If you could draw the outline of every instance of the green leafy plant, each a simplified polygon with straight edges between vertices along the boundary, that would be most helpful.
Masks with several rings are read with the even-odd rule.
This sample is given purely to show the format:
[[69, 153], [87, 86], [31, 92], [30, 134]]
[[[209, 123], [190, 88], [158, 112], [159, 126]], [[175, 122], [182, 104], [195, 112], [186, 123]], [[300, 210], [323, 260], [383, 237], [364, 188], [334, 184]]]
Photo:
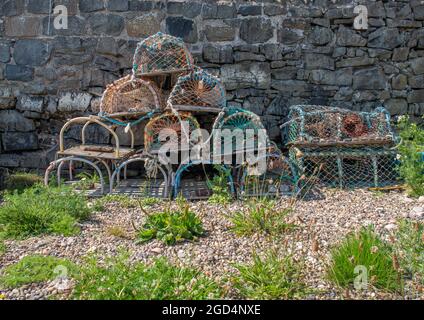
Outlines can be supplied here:
[[328, 271], [328, 275], [329, 279], [339, 286], [346, 288], [354, 284], [360, 272], [357, 268], [365, 268], [367, 284], [377, 288], [389, 291], [400, 291], [402, 288], [401, 274], [397, 269], [394, 259], [394, 253], [392, 247], [377, 236], [371, 227], [361, 229], [357, 234], [350, 234], [338, 245], [331, 250], [331, 260]]
[[292, 256], [280, 257], [273, 251], [269, 251], [262, 259], [258, 254], [254, 253], [252, 262], [247, 264], [238, 264], [234, 266], [239, 272], [231, 277], [235, 289], [242, 298], [251, 299], [292, 299], [299, 298], [305, 295], [308, 291], [305, 285], [302, 281], [302, 277], [301, 273], [302, 267], [300, 263], [294, 261]]
[[201, 221], [194, 212], [190, 210], [190, 207], [183, 197], [177, 197], [178, 210], [172, 210], [169, 205], [163, 212], [148, 214], [141, 205], [140, 208], [147, 214], [147, 219], [138, 234], [139, 240], [138, 242], [145, 242], [156, 238], [169, 245], [186, 240], [194, 240], [203, 234], [203, 226]]
[[231, 203], [232, 197], [229, 191], [228, 185], [228, 181], [229, 169], [223, 167], [218, 165], [213, 166], [218, 172], [218, 174], [214, 176], [212, 180], [207, 180], [208, 187], [213, 191], [212, 196], [208, 200], [209, 203], [214, 204], [222, 204], [220, 205]]
[[33, 256], [27, 256], [23, 258], [18, 262], [4, 268], [0, 277], [0, 286], [7, 288], [16, 288], [26, 284], [42, 282], [55, 279], [57, 277], [63, 274], [64, 271], [68, 273], [69, 277], [76, 269], [76, 267], [73, 263], [66, 259], [62, 259], [51, 256], [31, 255]]
[[415, 123], [411, 123], [408, 116], [403, 116], [399, 118], [398, 125], [401, 142], [399, 145], [398, 150], [400, 157], [400, 163], [398, 167], [400, 176], [406, 183], [408, 187], [408, 193], [412, 196], [419, 196], [424, 195], [424, 160], [419, 152], [424, 152], [424, 129]]
[[294, 227], [294, 225], [286, 222], [286, 217], [292, 210], [291, 208], [281, 209], [277, 209], [275, 202], [266, 198], [261, 198], [263, 199], [252, 200], [247, 203], [247, 207], [228, 216], [228, 219], [233, 223], [232, 230], [238, 235], [249, 235], [262, 232], [273, 235], [278, 234]]
[[59, 234], [67, 236], [78, 232], [77, 222], [86, 219], [93, 211], [93, 207], [89, 207], [86, 197], [76, 192], [69, 187], [49, 188], [41, 185], [37, 185], [31, 188], [26, 189], [21, 193], [6, 193], [4, 197], [5, 204], [0, 207], [0, 229], [4, 237], [9, 238], [25, 238], [45, 234]]
[[96, 185], [100, 183], [100, 179], [98, 175], [95, 173], [81, 172], [76, 175], [76, 176], [79, 180], [76, 184], [75, 186], [77, 189], [86, 190], [94, 189]]
[[407, 220], [401, 220], [399, 223], [399, 228], [396, 235], [396, 249], [399, 254], [399, 261], [402, 269], [409, 273], [414, 279], [414, 277], [420, 280], [424, 284], [424, 224]]
[[102, 300], [135, 300], [190, 299], [194, 300], [211, 299], [216, 299], [222, 296], [221, 290], [217, 284], [196, 270], [187, 268], [182, 268], [172, 265], [163, 258], [155, 260], [149, 265], [139, 262], [131, 264], [128, 259], [128, 254], [122, 253], [116, 257], [109, 258], [101, 265], [96, 257], [90, 258], [87, 263], [82, 266], [79, 273], [76, 277], [76, 284], [73, 294], [73, 298], [79, 299]]
[[27, 188], [34, 186], [35, 184], [39, 184], [43, 182], [43, 178], [40, 176], [36, 174], [30, 173], [26, 173], [20, 172], [22, 173], [16, 173], [11, 175], [6, 178], [5, 183], [5, 189], [11, 191], [15, 191], [15, 190], [20, 193]]

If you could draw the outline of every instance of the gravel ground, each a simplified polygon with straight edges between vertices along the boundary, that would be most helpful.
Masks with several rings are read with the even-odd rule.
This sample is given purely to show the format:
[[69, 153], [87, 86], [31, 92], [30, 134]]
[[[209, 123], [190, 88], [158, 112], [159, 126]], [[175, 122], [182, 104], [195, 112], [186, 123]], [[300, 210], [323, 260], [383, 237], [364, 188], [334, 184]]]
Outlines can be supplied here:
[[[174, 264], [195, 266], [208, 275], [218, 280], [225, 278], [233, 269], [232, 264], [236, 262], [248, 262], [253, 251], [262, 252], [272, 248], [293, 254], [296, 258], [305, 262], [304, 273], [304, 280], [316, 293], [309, 295], [307, 299], [410, 299], [417, 298], [424, 299], [424, 291], [410, 288], [412, 284], [408, 283], [404, 297], [370, 289], [361, 291], [341, 291], [325, 280], [325, 268], [328, 263], [330, 248], [350, 232], [358, 230], [362, 226], [372, 224], [380, 235], [387, 239], [395, 231], [397, 219], [404, 217], [415, 219], [423, 219], [424, 199], [413, 200], [401, 193], [395, 192], [381, 194], [360, 189], [353, 191], [326, 189], [313, 198], [298, 201], [294, 210], [288, 217], [289, 222], [293, 223], [298, 227], [277, 237], [272, 238], [260, 235], [248, 237], [238, 237], [229, 230], [230, 225], [225, 215], [240, 208], [244, 203], [237, 201], [225, 207], [204, 202], [194, 202], [190, 205], [201, 217], [207, 234], [195, 242], [188, 242], [172, 246], [167, 246], [156, 240], [140, 245], [134, 243], [135, 232], [131, 224], [140, 225], [144, 219], [139, 209], [123, 209], [117, 204], [108, 204], [104, 212], [94, 215], [92, 219], [82, 224], [82, 233], [74, 237], [47, 236], [32, 238], [22, 241], [6, 241], [7, 251], [0, 259], [0, 265], [5, 266], [18, 261], [24, 256], [34, 254], [51, 255], [68, 258], [77, 263], [89, 253], [96, 253], [101, 257], [115, 254], [123, 247], [131, 252], [133, 261], [147, 261], [159, 256], [167, 256]], [[52, 281], [48, 283], [35, 284], [12, 290], [0, 291], [5, 299], [47, 299], [51, 294], [62, 293], [64, 298], [72, 288], [72, 283], [60, 283]], [[125, 238], [119, 238], [109, 234], [112, 227], [120, 226], [125, 232]], [[157, 204], [147, 210], [153, 212], [158, 211], [164, 204]], [[287, 206], [289, 201], [282, 201], [281, 206]]]

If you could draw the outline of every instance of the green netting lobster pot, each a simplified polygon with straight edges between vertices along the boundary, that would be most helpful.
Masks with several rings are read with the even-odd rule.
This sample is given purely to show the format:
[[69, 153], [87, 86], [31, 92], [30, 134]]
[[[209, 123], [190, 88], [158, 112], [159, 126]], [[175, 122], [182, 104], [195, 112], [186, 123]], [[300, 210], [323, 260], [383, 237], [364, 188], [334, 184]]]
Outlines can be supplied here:
[[201, 111], [203, 109], [210, 108], [221, 109], [225, 107], [226, 101], [225, 90], [221, 82], [218, 78], [199, 68], [196, 68], [196, 70], [189, 73], [178, 78], [178, 80], [172, 91], [168, 100], [167, 104], [179, 110], [182, 108], [198, 107], [197, 111]]
[[292, 146], [290, 150], [290, 157], [291, 161], [297, 168], [296, 178], [325, 186], [344, 188], [369, 187], [382, 187], [396, 184], [398, 177], [396, 167], [397, 162], [396, 157], [396, 151], [385, 148], [366, 147], [360, 148], [347, 148], [339, 149], [335, 148], [321, 149], [307, 149], [300, 150]]
[[329, 146], [343, 142], [347, 144], [385, 144], [394, 142], [395, 136], [390, 124], [390, 116], [386, 109], [382, 107], [377, 108], [372, 112], [358, 112], [344, 109], [325, 106], [307, 105], [299, 105], [290, 107], [289, 120], [288, 144], [295, 145], [314, 144], [318, 146]]
[[207, 199], [215, 193], [213, 192], [227, 192], [233, 196], [235, 192], [233, 180], [230, 167], [220, 164], [215, 164], [211, 161], [207, 160], [195, 160], [185, 164], [181, 164], [175, 173], [173, 181], [174, 197], [176, 197], [180, 195], [186, 199], [193, 200]]
[[212, 133], [213, 141], [213, 149], [214, 153], [220, 151], [222, 155], [231, 155], [245, 153], [246, 151], [257, 150], [260, 148], [265, 148], [268, 141], [268, 136], [259, 116], [249, 111], [238, 108], [225, 108], [223, 112], [219, 115], [214, 124]]
[[194, 66], [193, 59], [182, 39], [158, 32], [158, 33], [147, 38], [139, 43], [136, 50], [133, 61], [133, 74], [136, 76], [150, 76], [191, 70]]

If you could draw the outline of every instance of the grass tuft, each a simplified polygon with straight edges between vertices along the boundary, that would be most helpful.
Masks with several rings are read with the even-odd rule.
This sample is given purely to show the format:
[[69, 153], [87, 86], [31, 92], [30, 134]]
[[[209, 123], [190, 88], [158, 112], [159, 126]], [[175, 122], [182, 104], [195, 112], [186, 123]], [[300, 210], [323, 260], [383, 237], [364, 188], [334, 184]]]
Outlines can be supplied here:
[[16, 191], [20, 193], [24, 191], [24, 190], [33, 186], [37, 184], [41, 184], [43, 182], [43, 178], [40, 176], [36, 174], [30, 173], [16, 173], [7, 177], [5, 181], [5, 189], [11, 191]]
[[294, 225], [286, 222], [287, 215], [291, 213], [291, 208], [281, 210], [276, 208], [276, 203], [268, 199], [265, 198], [254, 201], [252, 200], [247, 203], [247, 207], [240, 211], [228, 216], [229, 220], [233, 223], [232, 229], [236, 234], [241, 236], [246, 235], [251, 235], [257, 233], [264, 233], [272, 235], [278, 235], [278, 234], [294, 227]]
[[127, 233], [123, 227], [119, 226], [111, 226], [106, 229], [107, 234], [108, 234], [115, 237], [124, 239], [128, 239], [128, 237]]
[[303, 267], [297, 262], [295, 262], [291, 256], [284, 257], [280, 257], [274, 252], [270, 250], [262, 259], [256, 252], [253, 256], [253, 261], [248, 264], [238, 264], [234, 266], [239, 272], [232, 277], [232, 282], [239, 295], [243, 298], [248, 299], [294, 299], [303, 297], [307, 292], [306, 286], [302, 281], [301, 271]]
[[78, 233], [79, 229], [77, 225], [78, 222], [87, 218], [94, 211], [94, 207], [89, 207], [86, 197], [74, 191], [70, 187], [50, 188], [39, 185], [35, 186], [25, 190], [20, 194], [18, 192], [10, 193], [6, 193], [4, 197], [5, 204], [0, 207], [0, 231], [5, 238], [24, 238], [46, 234], [58, 234], [68, 236]]
[[360, 281], [358, 284], [364, 289], [363, 285], [370, 285], [376, 288], [383, 289], [388, 291], [399, 292], [402, 288], [401, 274], [397, 269], [396, 264], [393, 258], [394, 254], [391, 246], [379, 238], [375, 233], [371, 227], [361, 229], [358, 234], [351, 234], [346, 237], [343, 242], [331, 250], [331, 263], [328, 270], [329, 279], [340, 287], [347, 288], [353, 285], [359, 289], [355, 284], [355, 280]]
[[99, 199], [98, 202], [103, 206], [110, 203], [118, 204], [120, 207], [128, 209], [131, 208], [136, 208], [138, 205], [137, 200], [131, 197], [125, 195], [115, 194], [109, 194]]
[[399, 223], [399, 228], [396, 237], [396, 248], [399, 253], [400, 258], [399, 260], [401, 268], [413, 278], [415, 278], [424, 285], [424, 224], [407, 220], [401, 220]]
[[[156, 238], [168, 245], [170, 245], [187, 240], [194, 240], [203, 234], [203, 226], [201, 221], [194, 212], [191, 211], [188, 203], [182, 197], [177, 198], [178, 208], [177, 210], [173, 210], [169, 207], [162, 212], [151, 214], [147, 216], [147, 219], [138, 235], [139, 239], [139, 242], [146, 242]], [[145, 210], [140, 206], [143, 212]]]
[[[63, 275], [63, 270], [67, 270], [70, 276], [75, 269], [75, 265], [67, 259], [62, 259], [50, 256], [32, 255], [34, 256], [27, 256], [23, 258], [18, 262], [7, 267], [2, 271], [2, 275], [0, 277], [0, 286], [7, 288], [16, 288], [27, 284], [36, 283], [52, 280], [59, 276]], [[61, 267], [59, 273], [58, 267]], [[63, 269], [64, 266], [67, 269]]]
[[163, 258], [155, 260], [149, 265], [138, 262], [132, 265], [128, 260], [128, 255], [122, 253], [116, 257], [107, 259], [104, 264], [100, 264], [95, 257], [90, 258], [86, 264], [82, 267], [76, 279], [77, 283], [73, 293], [73, 298], [78, 299], [101, 300], [162, 300], [189, 299], [193, 300], [214, 299], [220, 298], [222, 294], [221, 290], [217, 284], [194, 269], [182, 268], [172, 265]]

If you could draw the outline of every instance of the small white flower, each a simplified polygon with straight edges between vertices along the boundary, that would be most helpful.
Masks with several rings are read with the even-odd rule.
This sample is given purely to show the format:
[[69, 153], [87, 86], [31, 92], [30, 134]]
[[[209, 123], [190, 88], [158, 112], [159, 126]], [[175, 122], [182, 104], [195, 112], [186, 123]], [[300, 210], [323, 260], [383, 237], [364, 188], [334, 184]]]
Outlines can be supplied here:
[[399, 123], [405, 120], [406, 118], [406, 116], [405, 115], [402, 115], [398, 116], [397, 122]]

